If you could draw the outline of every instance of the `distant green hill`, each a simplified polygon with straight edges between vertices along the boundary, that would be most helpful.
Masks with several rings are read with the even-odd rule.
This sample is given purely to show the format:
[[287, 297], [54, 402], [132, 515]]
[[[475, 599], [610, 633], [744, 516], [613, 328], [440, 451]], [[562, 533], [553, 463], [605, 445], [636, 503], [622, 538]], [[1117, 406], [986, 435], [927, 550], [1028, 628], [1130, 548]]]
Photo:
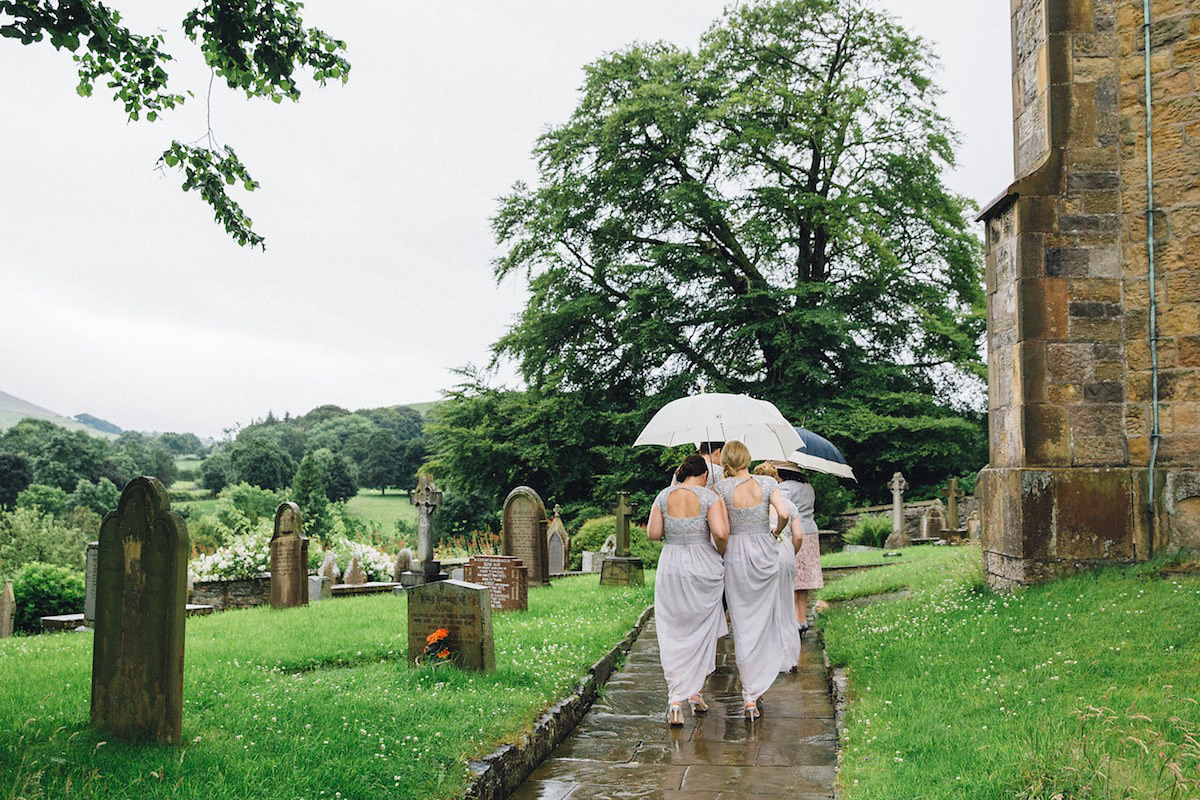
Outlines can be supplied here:
[[82, 430], [90, 434], [110, 438], [114, 438], [116, 434], [104, 431], [49, 410], [4, 392], [0, 390], [0, 432], [6, 430], [25, 418], [29, 417], [47, 420], [61, 427], [73, 430]]

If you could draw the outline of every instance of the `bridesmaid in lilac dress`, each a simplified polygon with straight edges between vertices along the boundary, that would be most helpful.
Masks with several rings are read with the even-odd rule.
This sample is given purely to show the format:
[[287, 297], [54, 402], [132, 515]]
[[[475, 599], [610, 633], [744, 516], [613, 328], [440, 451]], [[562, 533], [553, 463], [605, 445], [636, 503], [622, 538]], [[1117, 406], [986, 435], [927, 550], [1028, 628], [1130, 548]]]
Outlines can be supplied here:
[[782, 480], [779, 487], [785, 496], [797, 509], [798, 519], [792, 524], [798, 524], [803, 532], [803, 542], [795, 557], [794, 593], [797, 624], [802, 640], [809, 627], [807, 619], [809, 590], [822, 588], [824, 584], [820, 564], [819, 533], [814, 518], [815, 493], [812, 486], [805, 478], [802, 472], [781, 469], [779, 474]]
[[709, 675], [714, 671], [717, 639], [728, 632], [722, 602], [724, 587], [724, 570], [722, 558], [728, 540], [729, 528], [724, 502], [705, 486], [709, 473], [707, 463], [699, 454], [687, 457], [676, 472], [677, 484], [664, 489], [654, 500], [647, 526], [648, 538], [665, 540], [655, 577], [655, 619], [661, 662], [668, 690], [668, 723], [673, 726], [683, 725], [682, 703], [687, 699], [694, 714], [708, 710], [701, 693]]
[[[730, 522], [729, 544], [725, 556], [725, 593], [732, 625], [735, 651], [747, 720], [760, 717], [757, 701], [779, 674], [794, 667], [799, 657], [800, 643], [794, 615], [791, 578], [795, 551], [800, 545], [799, 537], [793, 535], [789, 547], [781, 548], [774, 535], [788, 523], [789, 508], [774, 478], [749, 474], [750, 454], [744, 443], [733, 441], [725, 445], [722, 461], [727, 477], [717, 484], [716, 491], [725, 502]], [[777, 511], [779, 528], [773, 532], [769, 526], [769, 507]]]

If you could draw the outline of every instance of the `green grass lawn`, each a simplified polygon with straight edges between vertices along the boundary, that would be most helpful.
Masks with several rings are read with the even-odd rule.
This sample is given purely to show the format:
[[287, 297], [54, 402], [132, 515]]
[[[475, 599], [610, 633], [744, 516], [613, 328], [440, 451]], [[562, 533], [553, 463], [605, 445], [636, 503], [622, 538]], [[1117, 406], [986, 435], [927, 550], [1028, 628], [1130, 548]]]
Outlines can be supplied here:
[[92, 637], [90, 633], [0, 639], [0, 798], [184, 798], [244, 800], [259, 798], [408, 798], [449, 798], [461, 794], [469, 779], [467, 763], [530, 731], [537, 714], [573, 688], [589, 667], [622, 637], [652, 599], [653, 573], [644, 587], [600, 590], [597, 576], [557, 579], [551, 588], [530, 590], [528, 611], [493, 615], [497, 671], [472, 674], [452, 668], [419, 668], [406, 663], [405, 599], [390, 594], [332, 600], [283, 611], [261, 608], [190, 619], [187, 624], [182, 745], [170, 748], [106, 740], [88, 726]]
[[1161, 578], [1161, 563], [1104, 569], [1011, 594], [993, 594], [983, 582], [977, 547], [909, 548], [898, 566], [853, 575], [824, 589], [824, 599], [909, 589], [909, 599], [861, 607], [834, 606], [819, 618], [831, 662], [848, 670], [850, 696], [840, 781], [845, 799], [886, 798], [1181, 798], [1198, 796], [1200, 779], [1200, 577]]
[[347, 511], [368, 523], [376, 526], [383, 532], [394, 532], [396, 520], [404, 520], [415, 525], [417, 518], [417, 510], [409, 501], [407, 493], [393, 490], [387, 494], [381, 494], [376, 490], [361, 489], [355, 497], [347, 501]]

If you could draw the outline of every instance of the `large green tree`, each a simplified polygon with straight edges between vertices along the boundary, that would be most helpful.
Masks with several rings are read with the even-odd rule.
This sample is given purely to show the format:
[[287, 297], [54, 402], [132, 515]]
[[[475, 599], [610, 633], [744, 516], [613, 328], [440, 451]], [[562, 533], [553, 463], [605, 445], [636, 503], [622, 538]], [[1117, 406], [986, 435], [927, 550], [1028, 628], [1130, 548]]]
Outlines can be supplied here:
[[[174, 61], [160, 32], [138, 33], [123, 25], [121, 13], [95, 0], [0, 0], [0, 36], [27, 44], [44, 41], [73, 53], [79, 74], [78, 94], [90, 97], [98, 82], [107, 85], [131, 122], [143, 118], [152, 122], [162, 113], [183, 104], [187, 97], [168, 87], [170, 62]], [[214, 75], [230, 88], [258, 98], [298, 100], [301, 93], [295, 79], [297, 71], [308, 67], [316, 81], [346, 80], [351, 66], [344, 57], [345, 43], [315, 28], [305, 27], [301, 12], [303, 4], [294, 0], [200, 0], [181, 22], [184, 35], [199, 47]], [[184, 190], [197, 190], [231, 237], [241, 245], [264, 246], [264, 238], [252, 229], [252, 221], [227, 191], [227, 186], [240, 184], [249, 192], [258, 186], [231, 146], [218, 146], [210, 128], [207, 138], [190, 144], [175, 140], [160, 156], [161, 164], [181, 170]]]
[[[775, 401], [787, 415], [838, 440], [870, 463], [855, 463], [872, 482], [893, 468], [935, 468], [941, 476], [979, 467], [986, 455], [980, 446], [981, 416], [951, 401], [980, 392], [984, 370], [978, 345], [984, 326], [980, 244], [966, 218], [969, 202], [946, 189], [942, 172], [953, 163], [953, 131], [937, 108], [929, 46], [860, 0], [783, 0], [736, 5], [704, 35], [695, 53], [664, 44], [633, 45], [588, 65], [578, 107], [566, 123], [549, 129], [535, 146], [540, 178], [534, 187], [519, 184], [502, 201], [493, 225], [503, 249], [496, 276], [527, 275], [531, 297], [517, 324], [496, 345], [497, 357], [513, 357], [532, 392], [588, 390], [616, 410], [641, 410], [643, 419], [663, 402], [706, 383], [709, 389], [751, 393]], [[883, 464], [873, 444], [881, 437], [896, 444]], [[929, 438], [940, 443], [929, 464]]]

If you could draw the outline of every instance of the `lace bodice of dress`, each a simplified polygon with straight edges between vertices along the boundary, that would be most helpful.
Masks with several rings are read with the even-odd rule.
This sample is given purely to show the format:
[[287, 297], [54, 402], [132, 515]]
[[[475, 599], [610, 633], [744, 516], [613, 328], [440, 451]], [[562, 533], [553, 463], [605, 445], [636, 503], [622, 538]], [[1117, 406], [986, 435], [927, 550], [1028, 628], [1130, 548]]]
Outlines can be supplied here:
[[[717, 499], [717, 495], [708, 489], [689, 485], [675, 485], [662, 490], [656, 498], [655, 503], [659, 508], [663, 517], [664, 544], [701, 544], [709, 541], [709, 531], [707, 519], [708, 510]], [[667, 509], [668, 497], [673, 491], [682, 490], [689, 490], [695, 494], [700, 504], [700, 511], [697, 516], [682, 518], [669, 516]]]
[[[717, 484], [716, 490], [720, 497], [724, 500], [729, 518], [731, 535], [762, 534], [769, 534], [769, 506], [771, 494], [779, 484], [770, 476], [752, 475], [747, 478], [725, 478]], [[762, 495], [762, 500], [758, 505], [747, 508], [735, 507], [733, 500], [734, 489], [749, 479], [758, 482]]]

